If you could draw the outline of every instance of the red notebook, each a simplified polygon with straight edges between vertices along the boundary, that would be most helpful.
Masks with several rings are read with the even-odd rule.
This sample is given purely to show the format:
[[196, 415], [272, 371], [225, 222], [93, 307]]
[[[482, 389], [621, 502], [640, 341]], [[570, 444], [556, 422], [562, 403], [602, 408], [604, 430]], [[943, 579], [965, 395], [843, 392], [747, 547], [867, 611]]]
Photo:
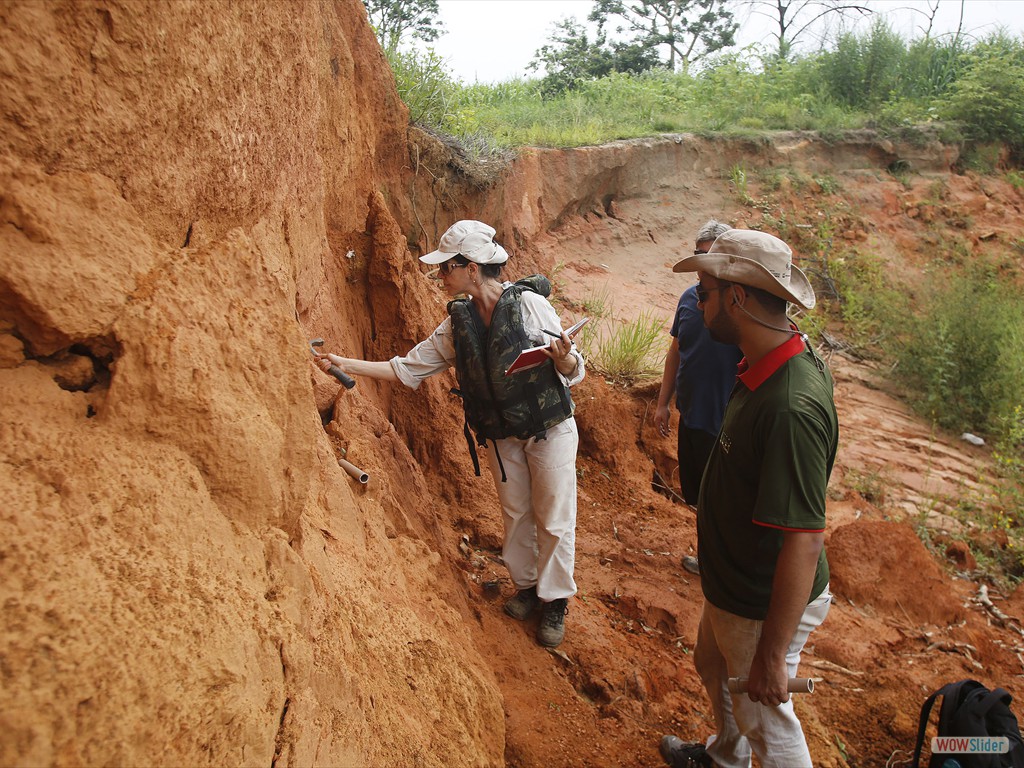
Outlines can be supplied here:
[[[505, 372], [505, 376], [518, 372], [535, 368], [550, 359], [543, 351], [549, 348], [547, 344], [530, 348], [522, 351], [513, 363]], [[581, 328], [588, 322], [589, 318], [586, 317], [581, 320], [569, 328], [564, 330], [571, 340]]]

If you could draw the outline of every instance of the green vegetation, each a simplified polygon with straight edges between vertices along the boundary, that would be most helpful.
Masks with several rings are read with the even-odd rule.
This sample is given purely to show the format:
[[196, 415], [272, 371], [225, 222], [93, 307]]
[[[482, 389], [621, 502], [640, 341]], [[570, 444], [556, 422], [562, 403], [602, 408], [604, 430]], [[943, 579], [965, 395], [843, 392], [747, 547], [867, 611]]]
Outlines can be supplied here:
[[[1006, 418], [1001, 438], [996, 445], [993, 455], [1001, 474], [1001, 481], [997, 485], [995, 495], [1000, 505], [1000, 513], [1007, 526], [1019, 527], [1024, 526], [1024, 405], [1017, 405]], [[1024, 554], [1019, 559], [1024, 566]]]
[[[611, 302], [611, 289], [606, 285], [598, 289], [592, 289], [583, 299], [583, 306], [584, 314], [596, 321], [610, 316], [612, 311]], [[588, 332], [584, 330], [585, 335]]]
[[945, 115], [963, 124], [969, 136], [979, 141], [1010, 141], [1019, 143], [1024, 132], [1024, 110], [1021, 106], [1024, 95], [1024, 48], [1019, 40], [999, 33], [985, 39], [971, 50], [971, 56], [963, 61], [960, 77], [951, 85], [944, 97], [942, 108]]
[[[941, 121], [948, 139], [962, 138], [979, 143], [1002, 141], [1018, 152], [1024, 150], [1024, 40], [998, 32], [972, 44], [964, 38], [931, 38], [907, 42], [881, 22], [865, 33], [840, 35], [832, 49], [798, 57], [758, 56], [754, 49], [715, 55], [699, 68], [674, 72], [661, 66], [633, 74], [644, 62], [621, 51], [606, 62], [570, 62], [553, 71], [558, 87], [542, 78], [488, 85], [463, 85], [454, 80], [434, 53], [401, 53], [392, 48], [389, 55], [403, 99], [409, 104], [413, 121], [428, 129], [458, 138], [487, 136], [490, 145], [505, 147], [524, 145], [570, 147], [669, 132], [722, 133], [754, 137], [760, 131], [788, 129], [815, 130], [827, 137], [849, 129], [869, 127], [911, 138], [915, 126]], [[580, 45], [581, 30], [562, 30], [570, 41]]]
[[671, 71], [686, 69], [692, 64], [723, 48], [734, 45], [734, 37], [739, 25], [735, 22], [733, 13], [724, 4], [698, 0], [596, 0], [588, 20], [598, 23], [600, 29], [615, 28], [617, 32], [629, 34], [628, 43], [621, 47], [665, 53], [665, 58], [658, 62]]
[[387, 50], [388, 59], [395, 78], [398, 92], [409, 109], [411, 122], [442, 132], [455, 134], [464, 133], [460, 128], [467, 120], [458, 114], [464, 88], [455, 81], [445, 65], [443, 59], [432, 51], [425, 53], [403, 51], [393, 48]]
[[440, 19], [438, 0], [364, 0], [370, 23], [383, 47], [387, 50], [396, 50], [403, 40], [417, 39], [429, 42], [437, 39], [442, 32], [444, 26]]
[[[661, 356], [665, 345], [665, 319], [645, 310], [636, 320], [625, 324], [617, 324], [610, 310], [605, 307], [602, 315], [591, 315], [594, 319], [585, 326], [577, 340], [578, 345], [587, 360], [588, 366], [612, 378], [620, 380], [632, 380], [659, 372], [662, 364]], [[609, 325], [604, 320], [611, 320]]]
[[1012, 413], [1024, 403], [1024, 385], [1020, 373], [1024, 368], [1024, 305], [1020, 300], [1020, 286], [1003, 282], [972, 265], [955, 271], [937, 287], [917, 297], [918, 309], [915, 316], [908, 319], [896, 350], [897, 374], [912, 395], [917, 410], [940, 426], [958, 433], [967, 431], [1000, 436], [1012, 425]]
[[933, 423], [955, 433], [970, 432], [987, 436], [990, 440], [1015, 442], [1018, 455], [1024, 450], [1024, 441], [1014, 437], [1015, 416], [1024, 404], [1024, 381], [1019, 374], [1024, 368], [1024, 305], [1020, 300], [1020, 275], [1005, 277], [984, 264], [964, 262], [935, 263], [935, 278], [926, 281], [926, 287], [915, 291], [897, 282], [878, 256], [852, 250], [831, 259], [831, 271], [839, 292], [831, 309], [843, 324], [844, 339], [859, 355], [886, 362], [914, 410]]
[[886, 476], [884, 470], [873, 470], [865, 472], [850, 468], [846, 473], [844, 480], [847, 486], [858, 493], [863, 498], [881, 509], [885, 506], [887, 498], [887, 490], [892, 481]]
[[548, 43], [538, 50], [530, 68], [535, 69], [543, 68], [547, 71], [541, 82], [541, 89], [545, 96], [555, 95], [572, 89], [578, 81], [597, 79], [615, 72], [639, 73], [659, 66], [659, 60], [656, 52], [653, 48], [636, 45], [609, 45], [603, 30], [598, 32], [595, 40], [591, 42], [586, 28], [573, 19], [566, 19], [556, 24], [554, 33]]

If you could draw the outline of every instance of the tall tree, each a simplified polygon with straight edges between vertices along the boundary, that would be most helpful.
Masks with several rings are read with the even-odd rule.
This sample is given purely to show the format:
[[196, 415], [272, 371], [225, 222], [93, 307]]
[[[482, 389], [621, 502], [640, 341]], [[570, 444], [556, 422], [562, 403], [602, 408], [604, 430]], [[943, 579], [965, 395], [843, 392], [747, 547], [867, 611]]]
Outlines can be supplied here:
[[438, 0], [363, 0], [371, 23], [382, 46], [389, 50], [397, 49], [398, 45], [410, 38], [415, 38], [428, 43], [437, 39], [443, 30], [443, 24], [439, 17]]
[[777, 44], [776, 53], [780, 59], [786, 59], [792, 50], [794, 44], [814, 26], [828, 17], [846, 17], [852, 14], [868, 15], [873, 12], [866, 4], [847, 0], [744, 0], [745, 4], [750, 6], [755, 14], [771, 19], [775, 30], [770, 34]]
[[616, 32], [629, 35], [631, 44], [653, 48], [667, 46], [667, 66], [673, 70], [686, 68], [709, 54], [735, 44], [734, 36], [738, 26], [723, 0], [597, 0], [589, 17], [591, 21], [597, 22], [602, 30], [614, 20], [618, 21]]
[[557, 21], [547, 43], [537, 50], [528, 68], [536, 70], [543, 66], [546, 72], [543, 84], [546, 93], [558, 93], [572, 88], [577, 81], [596, 79], [614, 72], [628, 72], [637, 73], [658, 67], [660, 63], [658, 55], [653, 49], [633, 44], [618, 43], [609, 45], [604, 32], [600, 31], [591, 39], [585, 27], [573, 18]]

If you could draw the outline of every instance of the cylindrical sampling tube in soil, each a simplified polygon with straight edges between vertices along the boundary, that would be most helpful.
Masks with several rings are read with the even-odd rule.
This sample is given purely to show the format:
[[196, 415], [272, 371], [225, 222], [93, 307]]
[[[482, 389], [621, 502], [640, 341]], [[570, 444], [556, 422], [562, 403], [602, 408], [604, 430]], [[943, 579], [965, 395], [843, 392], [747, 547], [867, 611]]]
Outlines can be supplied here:
[[369, 478], [369, 474], [344, 459], [340, 458], [338, 460], [339, 465], [354, 479], [364, 485], [368, 483]]

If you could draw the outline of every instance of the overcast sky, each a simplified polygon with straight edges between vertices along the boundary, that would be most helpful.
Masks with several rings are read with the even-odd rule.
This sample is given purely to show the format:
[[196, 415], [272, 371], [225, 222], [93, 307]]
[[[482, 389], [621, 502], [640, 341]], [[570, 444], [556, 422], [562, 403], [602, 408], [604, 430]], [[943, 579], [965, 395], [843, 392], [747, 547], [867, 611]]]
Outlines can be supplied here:
[[[497, 82], [534, 75], [525, 68], [538, 50], [552, 33], [552, 25], [561, 19], [572, 17], [584, 23], [593, 4], [592, 0], [439, 0], [440, 14], [447, 31], [433, 45], [434, 50], [445, 59], [451, 71], [464, 82]], [[992, 31], [1001, 23], [1013, 34], [1024, 35], [1024, 0], [965, 0], [964, 30], [977, 35]], [[896, 30], [908, 38], [921, 36], [926, 17], [907, 8], [928, 9], [928, 0], [867, 0], [872, 8], [885, 15]], [[742, 23], [738, 43], [768, 42], [769, 21], [755, 16], [749, 22], [741, 12], [736, 19]], [[956, 30], [960, 15], [960, 0], [939, 0], [939, 13], [933, 33]], [[856, 29], [866, 28], [864, 21]]]

